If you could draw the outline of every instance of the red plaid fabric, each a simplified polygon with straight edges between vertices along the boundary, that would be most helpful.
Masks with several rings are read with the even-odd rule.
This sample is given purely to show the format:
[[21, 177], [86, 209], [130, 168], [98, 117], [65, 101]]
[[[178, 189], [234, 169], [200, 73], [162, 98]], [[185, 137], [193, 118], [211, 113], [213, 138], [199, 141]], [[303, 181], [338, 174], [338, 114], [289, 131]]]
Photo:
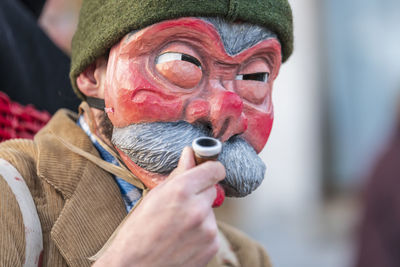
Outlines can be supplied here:
[[0, 91], [0, 142], [6, 140], [13, 138], [24, 138], [33, 139], [33, 137], [49, 120], [51, 116], [47, 111], [39, 111], [35, 109], [32, 105], [23, 106], [18, 103], [11, 101], [8, 96], [4, 93]]

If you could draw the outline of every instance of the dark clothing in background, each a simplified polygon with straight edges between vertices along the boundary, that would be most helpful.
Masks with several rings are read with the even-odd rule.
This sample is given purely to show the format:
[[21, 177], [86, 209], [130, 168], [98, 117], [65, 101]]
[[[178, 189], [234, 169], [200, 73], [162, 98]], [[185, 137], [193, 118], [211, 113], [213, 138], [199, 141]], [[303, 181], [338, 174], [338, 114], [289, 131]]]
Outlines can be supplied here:
[[68, 76], [69, 72], [70, 60], [47, 36], [40, 28], [36, 22], [45, 1], [29, 0], [17, 1], [19, 0], [0, 0], [0, 91], [5, 92], [9, 96], [11, 100], [18, 102], [23, 105], [32, 104], [39, 110], [46, 110], [52, 114], [61, 107], [68, 108], [72, 110], [76, 110], [80, 102], [73, 92]]
[[356, 267], [399, 267], [400, 265], [400, 167], [400, 126], [397, 131], [387, 150], [380, 159], [369, 180], [366, 188], [364, 202], [364, 214], [361, 225], [359, 243], [359, 252]]
[[[44, 5], [46, 1], [47, 0], [19, 0], [26, 8], [30, 10], [34, 16], [38, 19], [39, 18]], [[18, 2], [18, 0], [13, 1], [16, 2]]]

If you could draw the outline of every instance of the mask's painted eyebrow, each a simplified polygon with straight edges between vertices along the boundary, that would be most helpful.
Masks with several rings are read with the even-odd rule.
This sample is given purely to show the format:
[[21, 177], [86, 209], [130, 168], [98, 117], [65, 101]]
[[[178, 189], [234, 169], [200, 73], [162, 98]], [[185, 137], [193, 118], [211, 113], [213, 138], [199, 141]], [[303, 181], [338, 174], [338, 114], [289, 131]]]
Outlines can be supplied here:
[[236, 76], [236, 80], [251, 80], [263, 82], [267, 82], [268, 80], [269, 73], [265, 72], [259, 72], [259, 73], [241, 74]]
[[167, 52], [158, 56], [156, 60], [156, 64], [158, 64], [172, 61], [176, 60], [180, 60], [192, 63], [193, 64], [200, 68], [201, 68], [201, 64], [199, 60], [196, 58], [192, 56], [186, 54], [175, 52]]

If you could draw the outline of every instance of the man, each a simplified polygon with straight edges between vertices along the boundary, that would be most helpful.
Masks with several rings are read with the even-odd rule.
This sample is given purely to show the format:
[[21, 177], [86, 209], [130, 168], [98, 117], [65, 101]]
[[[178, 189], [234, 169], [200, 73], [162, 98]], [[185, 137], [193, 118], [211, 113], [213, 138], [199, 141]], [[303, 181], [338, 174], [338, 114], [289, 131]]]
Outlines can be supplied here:
[[[37, 134], [33, 142], [5, 142], [0, 153], [2, 174], [0, 207], [1, 221], [0, 258], [3, 265], [21, 265], [28, 258], [35, 262], [40, 252], [32, 243], [31, 233], [43, 237], [42, 263], [46, 266], [89, 266], [93, 260], [95, 266], [270, 266], [267, 255], [260, 246], [229, 226], [217, 223], [211, 207], [217, 195], [216, 184], [223, 187], [227, 195], [241, 197], [250, 193], [261, 183], [266, 168], [256, 154], [266, 145], [273, 119], [271, 96], [273, 82], [278, 73], [281, 62], [288, 58], [292, 50], [292, 20], [290, 7], [286, 0], [244, 1], [196, 1], [168, 0], [116, 1], [85, 0], [82, 7], [78, 29], [73, 41], [71, 79], [75, 92], [84, 100], [80, 108], [80, 116], [64, 110], [57, 113], [45, 128]], [[192, 148], [188, 147], [194, 138], [210, 135], [223, 141], [223, 149], [218, 162], [208, 162], [195, 166]], [[30, 206], [36, 206], [42, 234], [34, 222], [24, 234], [25, 214], [18, 206], [29, 206], [18, 195], [19, 184], [23, 177], [33, 197]]]

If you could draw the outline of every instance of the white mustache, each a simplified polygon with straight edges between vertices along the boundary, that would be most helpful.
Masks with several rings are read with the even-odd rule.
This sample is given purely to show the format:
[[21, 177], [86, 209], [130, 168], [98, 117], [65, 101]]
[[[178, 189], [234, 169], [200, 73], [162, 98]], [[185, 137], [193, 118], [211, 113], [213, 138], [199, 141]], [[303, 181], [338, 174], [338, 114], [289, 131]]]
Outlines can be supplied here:
[[112, 143], [129, 156], [134, 163], [143, 168], [149, 171], [161, 174], [169, 174], [172, 170], [176, 168], [182, 151], [185, 146], [190, 146], [192, 141], [197, 137], [208, 136], [207, 131], [198, 127], [194, 127], [190, 124], [185, 122], [167, 122], [163, 123], [149, 123], [133, 124], [123, 128], [114, 128], [112, 138]]
[[[193, 125], [183, 121], [177, 122], [161, 122], [133, 124], [123, 128], [114, 128], [111, 140], [113, 144], [130, 157], [133, 162], [142, 168], [155, 173], [166, 175], [176, 168], [182, 151], [185, 146], [190, 146], [193, 140], [199, 137], [211, 135], [211, 131], [204, 125]], [[243, 139], [237, 136], [234, 136], [224, 143], [221, 153], [218, 158], [225, 167], [227, 176], [221, 183], [225, 190], [227, 196], [242, 197], [250, 193], [256, 189], [263, 180], [266, 168], [265, 165], [251, 146]]]

